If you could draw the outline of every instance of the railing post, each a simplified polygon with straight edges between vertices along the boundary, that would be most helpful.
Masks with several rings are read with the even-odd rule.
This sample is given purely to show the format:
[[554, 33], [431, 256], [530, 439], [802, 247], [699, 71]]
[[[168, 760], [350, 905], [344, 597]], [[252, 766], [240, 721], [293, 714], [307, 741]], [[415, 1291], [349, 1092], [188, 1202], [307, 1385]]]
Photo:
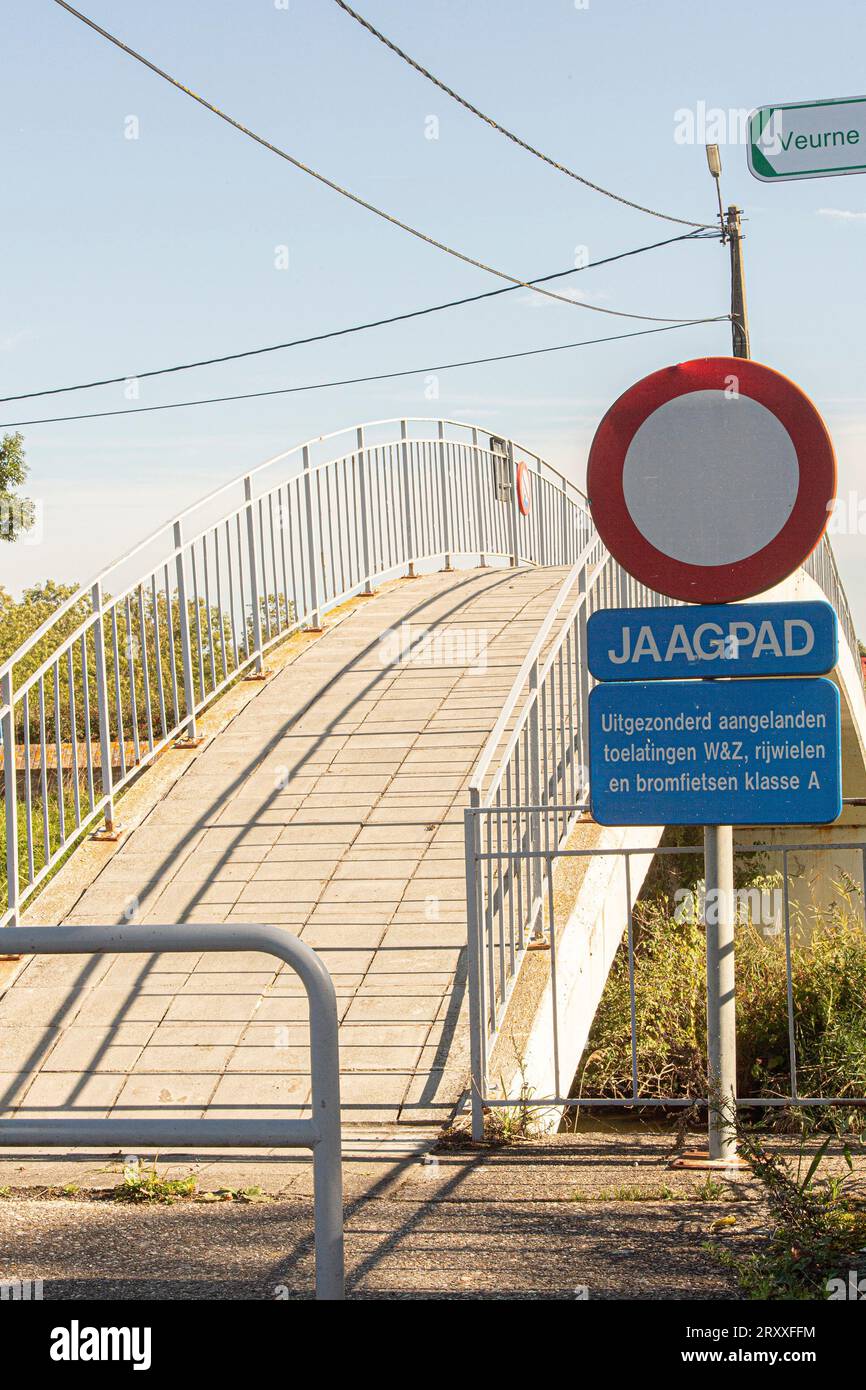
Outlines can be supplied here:
[[570, 542], [570, 531], [568, 525], [568, 512], [567, 481], [563, 475], [562, 480], [562, 514], [561, 525], [562, 549], [559, 562], [563, 564], [572, 564], [572, 556]]
[[319, 1132], [319, 1141], [313, 1149], [315, 1245], [316, 1263], [316, 1298], [326, 1300], [342, 1300], [345, 1294], [344, 1263], [344, 1223], [341, 1154], [340, 1066], [338, 1039], [338, 1014], [336, 996], [330, 975], [322, 964], [314, 992], [309, 975], [302, 976], [309, 1002], [312, 1120]]
[[[529, 680], [530, 697], [532, 701], [529, 717], [529, 790], [530, 804], [537, 809], [542, 805], [539, 699], [539, 666], [537, 657], [532, 664]], [[530, 878], [532, 893], [530, 917], [532, 943], [544, 942], [543, 919], [543, 865], [540, 857], [534, 857], [531, 862]], [[536, 856], [540, 855], [542, 848], [542, 838], [541, 809], [530, 811], [530, 845]]]
[[554, 508], [546, 505], [550, 499], [543, 485], [544, 482], [541, 469], [541, 461], [538, 460], [537, 472], [533, 475], [537, 483], [533, 488], [533, 492], [537, 497], [533, 496], [533, 501], [535, 505], [538, 529], [539, 547], [539, 561], [542, 566], [547, 566], [550, 562], [550, 547], [552, 539], [549, 535], [545, 517], [547, 509], [553, 512]]
[[253, 634], [255, 659], [254, 668], [256, 676], [261, 676], [263, 672], [262, 647], [262, 633], [260, 599], [258, 576], [258, 563], [252, 490], [252, 479], [247, 475], [244, 479], [244, 490], [247, 531], [248, 559], [250, 576]]
[[508, 440], [506, 445], [508, 462], [510, 495], [511, 499], [510, 517], [511, 525], [511, 555], [510, 562], [512, 567], [517, 567], [519, 563], [519, 522], [520, 516], [518, 502], [513, 446], [512, 440]]
[[438, 444], [440, 475], [440, 489], [444, 562], [444, 570], [449, 572], [452, 568], [450, 514], [450, 469], [448, 465], [448, 455], [444, 435], [444, 423], [441, 419], [438, 423]]
[[[91, 600], [96, 619], [94, 626], [94, 652], [97, 693], [97, 702], [101, 757], [101, 781], [106, 804], [104, 814], [106, 836], [115, 836], [115, 825], [111, 744], [107, 678], [103, 624], [103, 599], [101, 582], [97, 581], [92, 587]], [[118, 729], [118, 738], [122, 737], [122, 732]]]
[[413, 506], [412, 475], [410, 460], [408, 434], [408, 422], [404, 418], [401, 422], [401, 450], [403, 470], [404, 496], [404, 517], [406, 552], [408, 563], [407, 570], [409, 579], [416, 577], [414, 557], [415, 542], [414, 535], [414, 510]]
[[364, 437], [364, 427], [360, 425], [357, 429], [357, 450], [359, 478], [361, 545], [362, 562], [364, 574], [364, 595], [373, 595], [372, 577], [371, 542], [372, 538], [369, 517], [369, 504], [367, 470], [367, 461]]
[[480, 467], [478, 455], [478, 431], [476, 427], [472, 427], [473, 468], [475, 472], [479, 531], [478, 535], [480, 567], [484, 568], [488, 566], [485, 544], [488, 538], [487, 527], [487, 519], [489, 511], [489, 493], [487, 508], [484, 504], [485, 496], [482, 480], [482, 471]]
[[185, 744], [192, 745], [197, 742], [195, 685], [194, 685], [189, 614], [186, 590], [185, 563], [183, 548], [182, 524], [179, 519], [174, 524], [175, 561], [179, 624], [183, 676], [184, 698], [186, 716], [184, 738], [179, 741], [182, 747]]
[[481, 931], [483, 908], [481, 900], [482, 882], [478, 855], [480, 851], [480, 793], [474, 786], [470, 791], [470, 807], [464, 810], [464, 836], [467, 918], [467, 980], [469, 996], [470, 1042], [470, 1097], [473, 1141], [480, 1142], [484, 1137], [484, 1099], [487, 1093], [485, 1028], [486, 1020], [482, 993], [483, 969]]
[[585, 562], [581, 568], [578, 579], [578, 596], [583, 599], [579, 609], [576, 660], [577, 670], [578, 714], [580, 770], [580, 796], [586, 795], [589, 786], [588, 767], [588, 696], [590, 679], [587, 661], [587, 633], [589, 596], [587, 582], [588, 566]]
[[[4, 789], [6, 832], [7, 901], [9, 925], [17, 926], [19, 921], [18, 832], [17, 813], [17, 772], [13, 694], [12, 663], [0, 677], [0, 700], [3, 706], [2, 719], [2, 739], [4, 762]], [[29, 738], [29, 730], [25, 728], [23, 734], [25, 739]]]
[[311, 613], [308, 631], [321, 631], [321, 617], [319, 606], [314, 517], [312, 490], [312, 474], [309, 447], [303, 446], [303, 469], [308, 555]]

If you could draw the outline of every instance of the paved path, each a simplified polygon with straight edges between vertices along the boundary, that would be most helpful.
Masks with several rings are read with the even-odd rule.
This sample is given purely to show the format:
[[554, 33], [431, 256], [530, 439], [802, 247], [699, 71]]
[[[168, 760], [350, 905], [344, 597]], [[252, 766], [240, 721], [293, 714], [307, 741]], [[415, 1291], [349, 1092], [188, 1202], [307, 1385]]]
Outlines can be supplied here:
[[[347, 1285], [351, 1298], [656, 1299], [715, 1299], [736, 1297], [735, 1281], [706, 1251], [708, 1242], [745, 1254], [768, 1219], [753, 1182], [717, 1184], [715, 1201], [700, 1200], [706, 1175], [672, 1170], [669, 1163], [675, 1136], [596, 1133], [504, 1147], [428, 1154], [391, 1165], [349, 1154], [345, 1163]], [[0, 1278], [43, 1278], [45, 1299], [268, 1299], [308, 1296], [314, 1279], [309, 1165], [281, 1163], [273, 1180], [268, 1172], [231, 1173], [219, 1162], [199, 1172], [199, 1192], [258, 1181], [274, 1198], [260, 1204], [179, 1202], [170, 1206], [130, 1207], [80, 1192], [75, 1199], [53, 1200], [17, 1190], [16, 1174], [3, 1175], [13, 1191], [0, 1205]], [[713, 1220], [735, 1214], [736, 1227], [712, 1233]], [[116, 1185], [120, 1175], [103, 1164], [100, 1185]], [[184, 1178], [192, 1165], [175, 1164], [169, 1175]]]
[[[287, 925], [322, 954], [335, 980], [340, 1002], [342, 1083], [345, 1122], [432, 1124], [447, 1119], [467, 1080], [465, 1027], [456, 1028], [464, 998], [464, 903], [462, 815], [469, 772], [564, 573], [552, 570], [442, 572], [393, 585], [346, 616], [264, 686], [127, 837], [65, 919], [71, 922], [262, 922]], [[0, 1110], [51, 1114], [70, 1105], [94, 1115], [237, 1113], [301, 1113], [309, 1098], [306, 1002], [295, 975], [266, 956], [226, 954], [99, 958], [43, 957], [30, 960], [0, 1002]]]

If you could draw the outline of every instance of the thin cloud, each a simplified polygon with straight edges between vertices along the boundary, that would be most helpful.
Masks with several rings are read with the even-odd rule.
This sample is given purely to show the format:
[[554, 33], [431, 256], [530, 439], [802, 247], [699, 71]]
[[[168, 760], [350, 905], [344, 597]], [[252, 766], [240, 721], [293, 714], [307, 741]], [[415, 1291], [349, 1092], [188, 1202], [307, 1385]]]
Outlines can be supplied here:
[[819, 208], [818, 215], [839, 220], [852, 221], [866, 221], [866, 211], [855, 211], [842, 209], [828, 208]]
[[36, 335], [33, 330], [28, 328], [17, 331], [0, 337], [0, 352], [7, 352], [12, 351], [22, 344], [34, 339]]
[[[594, 292], [582, 291], [572, 288], [567, 288], [556, 292], [564, 298], [568, 299], [575, 303], [591, 303], [605, 300], [609, 298], [608, 293], [599, 291]], [[518, 303], [534, 308], [544, 308], [556, 303], [556, 301], [533, 293], [518, 296]]]

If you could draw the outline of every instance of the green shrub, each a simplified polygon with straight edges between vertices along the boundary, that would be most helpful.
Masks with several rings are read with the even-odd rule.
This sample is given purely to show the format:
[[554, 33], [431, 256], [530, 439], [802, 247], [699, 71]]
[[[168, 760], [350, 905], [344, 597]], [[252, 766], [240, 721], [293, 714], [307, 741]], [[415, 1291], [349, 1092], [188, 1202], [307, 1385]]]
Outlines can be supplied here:
[[819, 1147], [802, 1145], [795, 1161], [783, 1154], [770, 1152], [753, 1131], [738, 1125], [738, 1149], [762, 1186], [772, 1229], [756, 1250], [746, 1254], [709, 1246], [709, 1251], [734, 1274], [746, 1298], [765, 1301], [838, 1298], [847, 1296], [852, 1280], [859, 1281], [866, 1266], [866, 1197], [855, 1173], [850, 1150], [846, 1145], [841, 1151], [848, 1171], [821, 1174], [834, 1137], [830, 1134]]

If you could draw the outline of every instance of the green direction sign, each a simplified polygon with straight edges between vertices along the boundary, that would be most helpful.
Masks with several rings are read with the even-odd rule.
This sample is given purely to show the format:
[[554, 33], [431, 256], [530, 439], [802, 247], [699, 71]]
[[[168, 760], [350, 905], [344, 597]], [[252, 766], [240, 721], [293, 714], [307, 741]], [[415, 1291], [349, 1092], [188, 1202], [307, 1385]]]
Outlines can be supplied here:
[[790, 180], [866, 172], [866, 97], [760, 107], [749, 117], [748, 164], [752, 175], [761, 181]]

